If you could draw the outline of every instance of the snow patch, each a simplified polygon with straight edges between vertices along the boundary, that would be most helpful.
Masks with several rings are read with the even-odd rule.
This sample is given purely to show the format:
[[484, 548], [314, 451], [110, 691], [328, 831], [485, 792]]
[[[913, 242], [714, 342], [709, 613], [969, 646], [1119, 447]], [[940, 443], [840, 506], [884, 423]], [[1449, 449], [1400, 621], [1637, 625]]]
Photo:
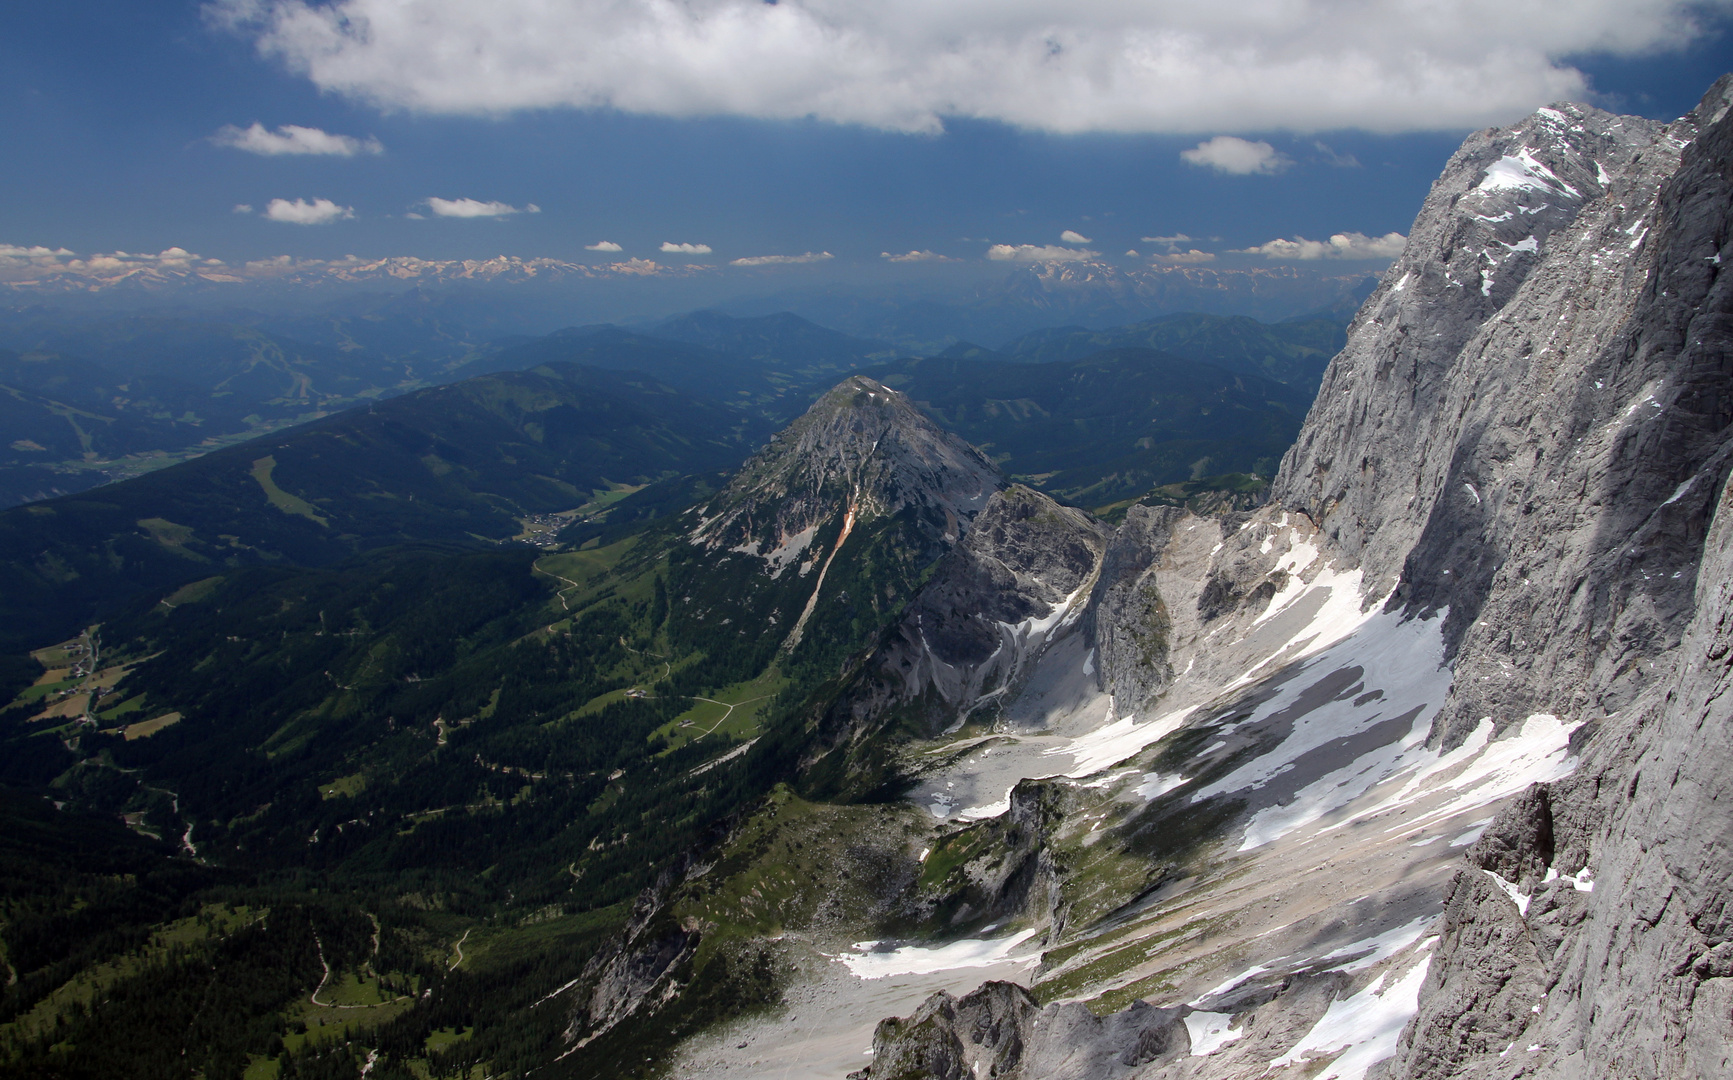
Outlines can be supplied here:
[[1177, 730], [1194, 710], [1194, 706], [1165, 714], [1142, 724], [1133, 716], [1113, 721], [1094, 731], [1077, 737], [1064, 744], [1048, 748], [1044, 753], [1050, 755], [1064, 754], [1072, 757], [1071, 768], [1063, 774], [1067, 778], [1080, 779], [1106, 768], [1133, 755]]
[[1328, 970], [1352, 973], [1369, 968], [1405, 949], [1420, 939], [1427, 929], [1436, 920], [1436, 915], [1426, 915], [1378, 935], [1338, 948], [1322, 958], [1328, 960], [1350, 957], [1358, 958]]
[[1505, 156], [1487, 168], [1483, 179], [1476, 189], [1485, 192], [1508, 190], [1530, 190], [1548, 194], [1561, 193], [1580, 199], [1580, 193], [1560, 179], [1551, 169], [1534, 157], [1530, 150], [1525, 147], [1515, 156]]
[[1493, 880], [1500, 890], [1504, 892], [1516, 905], [1520, 915], [1526, 918], [1526, 910], [1531, 898], [1521, 892], [1518, 885], [1507, 880], [1493, 871], [1484, 869], [1481, 871]]
[[[1448, 691], [1452, 674], [1443, 662], [1442, 613], [1430, 619], [1403, 619], [1399, 613], [1379, 613], [1366, 620], [1358, 631], [1321, 653], [1306, 669], [1313, 677], [1292, 677], [1241, 726], [1250, 726], [1294, 706], [1322, 676], [1353, 667], [1361, 669], [1360, 686], [1299, 716], [1280, 745], [1192, 794], [1192, 801], [1261, 787], [1296, 766], [1301, 758], [1335, 741], [1359, 734], [1386, 720], [1412, 713], [1413, 718], [1403, 738], [1357, 757], [1298, 790], [1290, 801], [1260, 810], [1250, 818], [1240, 851], [1257, 848], [1347, 805], [1400, 769], [1405, 754], [1423, 743], [1433, 713]], [[1382, 689], [1382, 696], [1369, 700], [1360, 689]]]
[[[859, 942], [853, 946], [859, 952], [841, 954], [831, 958], [842, 962], [858, 979], [871, 980], [900, 975], [924, 974], [961, 969], [987, 967], [1009, 959], [1016, 948], [1036, 935], [1036, 929], [1028, 929], [1008, 937], [996, 939], [966, 939], [935, 946], [910, 945], [881, 950], [882, 943], [875, 941]], [[1031, 964], [1038, 960], [1038, 954], [1025, 958]]]
[[1514, 157], [1507, 154], [1487, 167], [1487, 173], [1476, 191], [1538, 191], [1544, 194], [1566, 194], [1575, 199], [1583, 198], [1576, 188], [1558, 179], [1558, 175], [1536, 158], [1526, 145]]
[[1187, 778], [1180, 774], [1170, 774], [1148, 773], [1143, 781], [1134, 790], [1135, 794], [1147, 801], [1152, 801], [1182, 786], [1187, 782]]
[[1385, 974], [1380, 974], [1365, 990], [1348, 998], [1333, 1001], [1322, 1018], [1285, 1055], [1270, 1062], [1271, 1069], [1299, 1063], [1306, 1054], [1340, 1054], [1313, 1080], [1362, 1080], [1371, 1066], [1394, 1054], [1402, 1030], [1417, 1010], [1419, 991], [1431, 962], [1428, 956], [1385, 990]]
[[1231, 1014], [1199, 1011], [1188, 1014], [1184, 1018], [1191, 1045], [1190, 1056], [1197, 1057], [1206, 1056], [1241, 1037], [1245, 1032], [1230, 1027]]
[[1453, 848], [1466, 846], [1477, 841], [1494, 819], [1489, 817], [1472, 823], [1467, 831], [1460, 834], [1451, 840], [1449, 846]]

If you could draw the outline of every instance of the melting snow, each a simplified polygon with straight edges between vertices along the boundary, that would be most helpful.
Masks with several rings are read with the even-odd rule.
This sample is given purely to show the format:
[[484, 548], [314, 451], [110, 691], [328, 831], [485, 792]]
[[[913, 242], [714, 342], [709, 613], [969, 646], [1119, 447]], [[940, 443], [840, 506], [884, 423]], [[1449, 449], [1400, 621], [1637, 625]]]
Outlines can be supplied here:
[[1134, 790], [1136, 795], [1148, 801], [1152, 801], [1172, 791], [1186, 783], [1186, 778], [1180, 774], [1168, 774], [1148, 773], [1145, 778]]
[[1526, 910], [1531, 898], [1521, 892], [1519, 886], [1505, 879], [1493, 871], [1483, 869], [1483, 873], [1487, 874], [1504, 893], [1516, 904], [1520, 915], [1526, 918]]
[[1066, 754], [1072, 756], [1072, 767], [1062, 775], [1075, 779], [1082, 778], [1119, 762], [1177, 730], [1194, 710], [1195, 706], [1168, 713], [1141, 724], [1132, 716], [1109, 723], [1097, 730], [1078, 737], [1064, 744], [1046, 749], [1045, 754]]
[[1250, 726], [1296, 704], [1323, 676], [1349, 667], [1361, 667], [1363, 688], [1382, 689], [1383, 697], [1369, 701], [1359, 692], [1325, 702], [1296, 719], [1282, 744], [1191, 795], [1193, 801], [1263, 786], [1296, 766], [1301, 758], [1337, 740], [1356, 735], [1381, 722], [1411, 713], [1414, 717], [1404, 738], [1357, 757], [1300, 789], [1289, 802], [1260, 810], [1250, 818], [1241, 851], [1259, 847], [1346, 805], [1400, 769], [1404, 754], [1424, 740], [1432, 713], [1449, 689], [1451, 673], [1443, 664], [1442, 618], [1402, 620], [1396, 612], [1372, 616], [1359, 631], [1320, 654], [1306, 669], [1313, 676], [1291, 678], [1241, 726]]
[[1334, 950], [1322, 959], [1329, 960], [1366, 954], [1329, 970], [1353, 973], [1368, 968], [1396, 954], [1419, 940], [1437, 916], [1427, 915], [1373, 937], [1361, 940]]
[[1190, 1056], [1207, 1056], [1229, 1043], [1240, 1038], [1245, 1032], [1230, 1028], [1231, 1014], [1208, 1012], [1193, 1012], [1184, 1017], [1191, 1045]]
[[1484, 178], [1477, 188], [1482, 191], [1513, 190], [1530, 190], [1546, 193], [1562, 192], [1574, 198], [1581, 198], [1578, 191], [1561, 180], [1551, 169], [1534, 157], [1530, 150], [1525, 147], [1515, 156], [1505, 156], [1487, 168]]
[[1361, 993], [1332, 1002], [1324, 1016], [1287, 1054], [1270, 1062], [1272, 1068], [1298, 1063], [1307, 1053], [1341, 1054], [1316, 1076], [1314, 1080], [1362, 1080], [1371, 1066], [1394, 1054], [1402, 1029], [1417, 1010], [1419, 990], [1430, 964], [1430, 955], [1385, 990], [1383, 973]]
[[1467, 831], [1460, 834], [1451, 840], [1449, 846], [1453, 848], [1466, 846], [1477, 841], [1494, 819], [1489, 817], [1472, 823]]
[[[843, 963], [858, 978], [870, 980], [899, 975], [926, 974], [943, 971], [990, 966], [1007, 960], [1015, 949], [1038, 933], [1034, 928], [1007, 937], [996, 939], [965, 939], [936, 946], [909, 945], [878, 952], [881, 942], [871, 941], [855, 943], [856, 953], [845, 953], [832, 958]], [[1025, 959], [1032, 964], [1039, 958], [1037, 953]]]
[[956, 821], [963, 822], [988, 819], [1000, 816], [1008, 812], [1010, 799], [1009, 792], [1003, 798], [991, 803], [968, 807], [959, 812], [956, 817]]

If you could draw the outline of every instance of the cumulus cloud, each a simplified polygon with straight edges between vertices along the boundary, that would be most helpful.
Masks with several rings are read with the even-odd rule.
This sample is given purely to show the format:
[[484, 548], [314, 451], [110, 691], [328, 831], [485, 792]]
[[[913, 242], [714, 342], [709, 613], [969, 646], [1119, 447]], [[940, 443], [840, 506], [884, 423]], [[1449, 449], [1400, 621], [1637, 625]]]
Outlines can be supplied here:
[[1100, 257], [1100, 252], [1080, 248], [1062, 247], [1055, 245], [1018, 245], [996, 244], [989, 247], [986, 258], [996, 261], [1063, 262], [1072, 261], [1083, 261]]
[[1179, 154], [1189, 164], [1233, 175], [1272, 174], [1283, 171], [1292, 161], [1277, 152], [1270, 143], [1262, 141], [1250, 141], [1232, 136], [1217, 136]]
[[319, 88], [382, 107], [476, 115], [552, 107], [603, 108], [667, 116], [722, 115], [818, 119], [905, 131], [937, 131], [948, 118], [988, 119], [1039, 130], [1197, 133], [1244, 130], [1363, 128], [1382, 132], [1461, 129], [1507, 122], [1548, 101], [1585, 95], [1588, 80], [1566, 58], [1591, 53], [1637, 56], [1686, 47], [1732, 0], [1573, 0], [1566, 11], [1554, 0], [1435, 0], [1426, 4], [1250, 1], [1232, 6], [1179, 0], [1072, 0], [1067, 4], [956, 0], [941, 4], [893, 0], [564, 0], [492, 0], [211, 0], [208, 12]]
[[710, 245], [704, 244], [663, 242], [659, 248], [663, 253], [676, 254], [690, 254], [701, 255], [713, 253]]
[[76, 255], [73, 251], [63, 248], [50, 248], [39, 245], [28, 247], [0, 243], [0, 258], [7, 259], [40, 260], [56, 260]]
[[605, 240], [601, 240], [596, 243], [585, 246], [585, 250], [600, 252], [618, 253], [623, 251], [623, 247], [620, 244]]
[[1155, 256], [1152, 261], [1159, 264], [1176, 265], [1192, 265], [1211, 262], [1218, 257], [1214, 254], [1194, 248], [1183, 252], [1175, 250], [1162, 255]]
[[918, 249], [899, 254], [888, 252], [881, 252], [880, 258], [896, 263], [933, 262], [955, 262], [960, 260], [925, 249]]
[[383, 153], [383, 145], [375, 138], [359, 139], [351, 136], [328, 133], [318, 128], [282, 124], [272, 132], [258, 121], [245, 128], [227, 124], [211, 137], [212, 143], [264, 156], [301, 155], [351, 156]]
[[431, 196], [424, 202], [435, 216], [451, 218], [495, 218], [524, 213], [540, 213], [540, 207], [531, 202], [522, 208], [498, 201], [484, 201], [468, 198], [449, 200]]
[[251, 214], [255, 208], [250, 204], [240, 203], [233, 206], [232, 213], [239, 214]]
[[1308, 261], [1324, 259], [1381, 260], [1393, 259], [1402, 253], [1407, 238], [1400, 233], [1392, 232], [1380, 237], [1373, 237], [1357, 232], [1333, 234], [1327, 241], [1317, 241], [1296, 237], [1292, 239], [1277, 239], [1252, 248], [1238, 249], [1234, 253], [1262, 255], [1272, 260], [1291, 261]]
[[744, 267], [774, 265], [807, 264], [829, 260], [835, 257], [826, 250], [825, 252], [808, 252], [798, 255], [770, 255], [738, 258], [731, 261], [730, 265]]
[[262, 215], [270, 220], [299, 225], [316, 225], [329, 223], [341, 219], [354, 217], [353, 208], [338, 205], [330, 199], [316, 198], [310, 201], [299, 199], [292, 201], [276, 197], [268, 203]]
[[138, 273], [167, 272], [174, 274], [198, 274], [219, 281], [224, 265], [219, 259], [204, 258], [176, 245], [154, 254], [118, 251], [81, 257], [70, 249], [0, 244], [0, 281], [43, 281], [61, 278], [111, 280], [126, 278]]
[[1092, 242], [1090, 239], [1073, 230], [1067, 229], [1062, 232], [1060, 237], [1061, 241], [1067, 244], [1087, 244]]
[[1171, 245], [1193, 241], [1195, 239], [1183, 233], [1179, 233], [1171, 236], [1146, 236], [1141, 238], [1143, 243], [1160, 244], [1167, 244]]

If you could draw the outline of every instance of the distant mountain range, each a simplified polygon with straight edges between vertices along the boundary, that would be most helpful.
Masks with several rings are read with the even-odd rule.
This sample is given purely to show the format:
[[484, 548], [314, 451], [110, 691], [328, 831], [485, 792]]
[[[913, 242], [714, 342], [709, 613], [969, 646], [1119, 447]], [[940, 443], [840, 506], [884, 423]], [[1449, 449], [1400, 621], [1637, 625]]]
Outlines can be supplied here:
[[[824, 389], [844, 375], [909, 356], [894, 345], [821, 326], [788, 311], [743, 318], [708, 309], [631, 327], [600, 324], [567, 328], [542, 337], [497, 336], [445, 318], [438, 296], [416, 290], [324, 311], [271, 314], [241, 308], [212, 312], [91, 314], [35, 308], [0, 316], [0, 420], [8, 437], [0, 443], [0, 507], [70, 494], [184, 461], [227, 445], [420, 388], [482, 375], [561, 363], [645, 374], [683, 392], [725, 405], [761, 434], [797, 415]], [[1111, 348], [1149, 350], [1310, 390], [1345, 334], [1336, 312], [1269, 325], [1244, 317], [1181, 315], [1095, 331], [1076, 324], [1016, 335], [997, 352], [960, 341], [940, 354], [951, 359], [998, 359], [1018, 363], [1079, 359]]]

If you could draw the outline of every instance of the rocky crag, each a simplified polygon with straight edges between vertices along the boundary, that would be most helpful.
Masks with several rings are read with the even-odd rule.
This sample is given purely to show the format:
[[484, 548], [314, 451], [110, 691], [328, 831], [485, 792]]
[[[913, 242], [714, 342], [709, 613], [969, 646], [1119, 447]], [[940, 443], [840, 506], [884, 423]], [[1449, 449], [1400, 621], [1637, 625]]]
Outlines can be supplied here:
[[1087, 609], [1046, 647], [1003, 712], [1040, 698], [1040, 735], [949, 753], [916, 795], [975, 788], [980, 808], [934, 803], [947, 844], [987, 827], [996, 788], [1017, 775], [1053, 775], [1066, 814], [1044, 824], [1051, 912], [1030, 995], [1002, 987], [928, 1001], [909, 1019], [881, 1024], [866, 1077], [1173, 1077], [1720, 1076], [1733, 1069], [1733, 881], [1728, 670], [1733, 527], [1724, 513], [1733, 420], [1733, 291], [1720, 270], [1733, 253], [1733, 77], [1671, 125], [1562, 104], [1468, 139], [1433, 188], [1401, 257], [1364, 305], [1264, 509], [1243, 518], [1135, 515], [1100, 547]]

